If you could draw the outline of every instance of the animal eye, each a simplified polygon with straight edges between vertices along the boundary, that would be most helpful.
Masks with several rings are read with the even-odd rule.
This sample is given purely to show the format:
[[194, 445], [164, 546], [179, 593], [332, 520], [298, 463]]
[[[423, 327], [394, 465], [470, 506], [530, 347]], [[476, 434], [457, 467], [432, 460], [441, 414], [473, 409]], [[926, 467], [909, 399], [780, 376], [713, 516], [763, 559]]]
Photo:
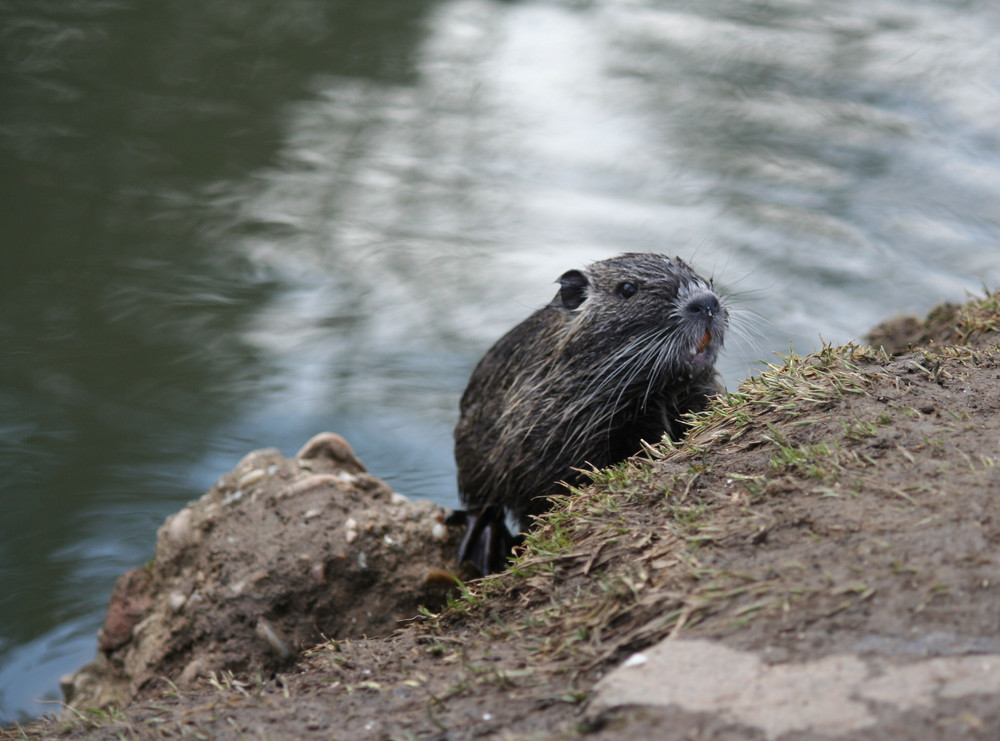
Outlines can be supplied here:
[[638, 286], [634, 283], [626, 281], [619, 284], [616, 289], [617, 293], [623, 298], [627, 299], [636, 294], [638, 290]]

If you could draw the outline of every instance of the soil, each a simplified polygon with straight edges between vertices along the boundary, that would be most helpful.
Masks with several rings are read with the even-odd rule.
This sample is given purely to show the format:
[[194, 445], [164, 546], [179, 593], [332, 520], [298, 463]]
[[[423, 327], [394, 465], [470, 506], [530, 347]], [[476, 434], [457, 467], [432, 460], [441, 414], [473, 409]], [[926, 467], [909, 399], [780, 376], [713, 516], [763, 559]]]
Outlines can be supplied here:
[[[898, 320], [872, 332], [880, 346], [828, 347], [807, 357], [791, 356], [699, 414], [683, 444], [659, 443], [623, 465], [592, 473], [593, 484], [563, 496], [527, 536], [522, 554], [506, 573], [458, 585], [442, 609], [412, 585], [443, 583], [427, 576], [448, 563], [455, 539], [441, 534], [436, 555], [420, 548], [418, 532], [410, 545], [424, 577], [352, 592], [343, 609], [406, 589], [413, 619], [361, 635], [333, 632], [283, 664], [259, 657], [280, 655], [282, 644], [255, 633], [223, 660], [178, 682], [183, 662], [163, 665], [169, 679], [140, 685], [124, 708], [79, 705], [70, 716], [0, 731], [0, 738], [425, 739], [831, 739], [996, 739], [1000, 733], [1000, 293], [933, 312], [928, 321]], [[120, 617], [102, 632], [102, 652], [113, 657], [142, 639], [144, 615], [161, 614], [148, 584], [180, 577], [165, 565], [188, 558], [188, 543], [172, 556], [125, 580], [115, 600]], [[346, 510], [324, 512], [329, 534], [345, 530]], [[327, 591], [336, 594], [338, 562], [323, 560]], [[303, 551], [286, 526], [280, 536], [290, 559]], [[163, 614], [163, 624], [182, 637], [192, 624]], [[305, 559], [297, 572], [316, 575], [315, 560]], [[224, 502], [235, 490], [222, 489], [206, 498]], [[168, 521], [160, 534], [190, 532]], [[392, 494], [368, 482], [389, 507]], [[290, 612], [315, 609], [304, 602], [289, 605]], [[350, 553], [339, 540], [329, 553]]]

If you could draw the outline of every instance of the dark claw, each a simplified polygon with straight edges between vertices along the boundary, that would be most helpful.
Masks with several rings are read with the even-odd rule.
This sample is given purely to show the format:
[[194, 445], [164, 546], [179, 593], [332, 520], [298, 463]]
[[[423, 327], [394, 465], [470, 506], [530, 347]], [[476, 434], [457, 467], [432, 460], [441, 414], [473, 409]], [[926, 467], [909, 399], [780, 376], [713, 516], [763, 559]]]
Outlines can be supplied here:
[[508, 530], [505, 523], [505, 514], [502, 507], [494, 506], [487, 506], [480, 509], [459, 510], [453, 513], [446, 522], [451, 525], [465, 523], [467, 529], [459, 548], [457, 561], [459, 565], [468, 561], [483, 576], [505, 570], [507, 562], [511, 556], [511, 550], [519, 541]]

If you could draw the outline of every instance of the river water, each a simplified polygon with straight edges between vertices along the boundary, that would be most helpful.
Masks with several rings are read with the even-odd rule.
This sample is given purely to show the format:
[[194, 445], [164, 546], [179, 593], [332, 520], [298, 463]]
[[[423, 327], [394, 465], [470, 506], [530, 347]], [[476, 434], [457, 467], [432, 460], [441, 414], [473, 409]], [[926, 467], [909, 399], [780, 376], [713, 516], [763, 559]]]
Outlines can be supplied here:
[[468, 371], [492, 340], [551, 297], [560, 272], [622, 251], [659, 251], [682, 256], [731, 295], [741, 322], [719, 367], [731, 388], [774, 353], [855, 339], [887, 315], [917, 312], [1000, 283], [1000, 18], [994, 0], [578, 0], [574, 2], [503, 2], [487, 0], [177, 0], [166, 4], [129, 0], [0, 0], [0, 500], [0, 720], [8, 722], [57, 709], [58, 677], [90, 660], [110, 588], [118, 574], [151, 558], [157, 525], [256, 447], [274, 446], [289, 454], [321, 429], [344, 433], [371, 470], [405, 494], [456, 503], [450, 432]]

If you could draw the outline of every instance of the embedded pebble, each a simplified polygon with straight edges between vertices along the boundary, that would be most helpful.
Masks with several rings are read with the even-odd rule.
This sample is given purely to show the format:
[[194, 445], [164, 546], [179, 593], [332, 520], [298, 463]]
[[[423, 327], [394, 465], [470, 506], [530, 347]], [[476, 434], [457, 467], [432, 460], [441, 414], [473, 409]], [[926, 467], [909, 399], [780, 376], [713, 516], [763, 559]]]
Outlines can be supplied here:
[[352, 517], [348, 517], [344, 523], [346, 543], [352, 543], [358, 538], [358, 522]]
[[282, 499], [299, 495], [317, 488], [335, 486], [339, 479], [339, 475], [323, 474], [313, 474], [299, 480], [279, 493], [276, 498]]
[[255, 469], [260, 468], [263, 464], [268, 463], [276, 458], [283, 458], [281, 452], [275, 448], [266, 448], [249, 452], [237, 465], [236, 470], [247, 469]]
[[137, 641], [148, 628], [155, 623], [157, 619], [157, 615], [154, 613], [142, 620], [133, 627], [132, 634], [133, 641]]
[[182, 610], [187, 601], [187, 595], [179, 591], [170, 592], [168, 599], [168, 604], [171, 611], [176, 614]]
[[449, 536], [447, 527], [442, 522], [435, 522], [431, 530], [431, 535], [433, 539], [439, 542], [443, 542], [447, 541]]
[[228, 505], [238, 501], [243, 498], [243, 493], [242, 489], [238, 489], [233, 492], [229, 494], [225, 497], [223, 501], [223, 505]]
[[341, 471], [336, 474], [336, 478], [345, 483], [352, 484], [356, 483], [358, 481], [358, 477], [356, 475], [349, 473], [345, 471]]
[[312, 565], [309, 570], [310, 576], [316, 584], [323, 585], [327, 583], [326, 574], [326, 568], [324, 563], [319, 562]]
[[185, 508], [176, 514], [168, 518], [166, 525], [166, 533], [168, 538], [179, 544], [193, 543], [197, 541], [198, 537], [192, 526], [193, 514], [191, 508]]
[[390, 497], [390, 504], [407, 504], [410, 500], [408, 497], [393, 490]]
[[643, 666], [648, 660], [646, 655], [642, 653], [636, 653], [629, 657], [622, 665], [622, 666], [627, 668]]
[[313, 508], [306, 511], [303, 515], [304, 520], [308, 522], [308, 521], [317, 517], [321, 515], [321, 509]]
[[262, 469], [254, 469], [240, 477], [237, 483], [238, 488], [242, 489], [251, 486], [264, 478], [268, 474]]

